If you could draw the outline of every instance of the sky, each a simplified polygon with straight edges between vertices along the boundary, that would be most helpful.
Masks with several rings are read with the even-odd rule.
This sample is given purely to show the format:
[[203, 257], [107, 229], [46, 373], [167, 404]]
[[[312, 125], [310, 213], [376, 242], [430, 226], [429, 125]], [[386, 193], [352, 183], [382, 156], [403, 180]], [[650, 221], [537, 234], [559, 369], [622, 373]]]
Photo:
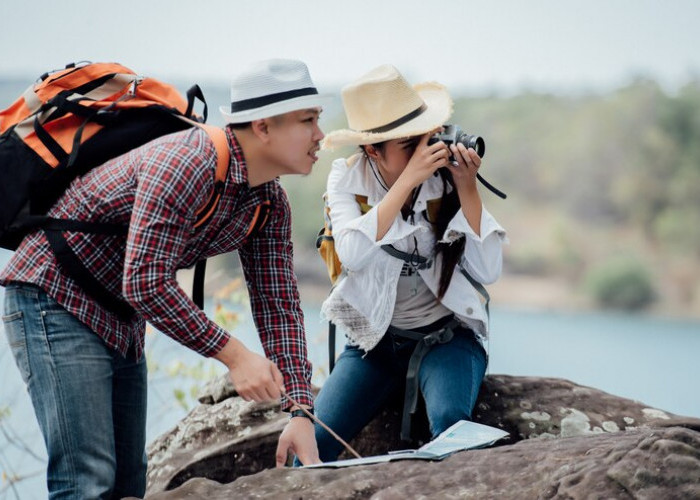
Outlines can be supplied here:
[[524, 90], [562, 93], [600, 91], [620, 87], [641, 76], [650, 77], [672, 92], [690, 79], [700, 77], [700, 0], [590, 0], [583, 2], [560, 0], [427, 1], [401, 0], [307, 0], [285, 1], [259, 0], [121, 0], [117, 3], [91, 0], [0, 0], [0, 78], [29, 78], [29, 82], [42, 73], [76, 60], [117, 61], [142, 74], [159, 78], [226, 83], [240, 66], [255, 60], [276, 57], [304, 59], [318, 86], [336, 90], [379, 64], [392, 63], [412, 82], [437, 80], [455, 92], [510, 94]]

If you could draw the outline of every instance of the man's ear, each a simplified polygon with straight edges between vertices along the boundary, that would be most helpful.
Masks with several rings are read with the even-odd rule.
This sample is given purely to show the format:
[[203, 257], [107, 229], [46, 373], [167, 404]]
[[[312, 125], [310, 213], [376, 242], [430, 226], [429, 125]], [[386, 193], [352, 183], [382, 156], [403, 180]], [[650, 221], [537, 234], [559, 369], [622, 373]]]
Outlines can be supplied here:
[[263, 142], [269, 142], [270, 130], [268, 120], [267, 118], [257, 120], [253, 120], [251, 123], [251, 129], [254, 134]]

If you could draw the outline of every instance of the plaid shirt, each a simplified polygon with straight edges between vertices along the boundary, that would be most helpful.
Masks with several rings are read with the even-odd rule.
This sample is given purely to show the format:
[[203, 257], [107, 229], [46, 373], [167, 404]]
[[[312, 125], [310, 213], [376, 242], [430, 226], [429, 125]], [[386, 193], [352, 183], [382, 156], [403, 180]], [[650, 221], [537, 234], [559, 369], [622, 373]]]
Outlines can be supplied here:
[[[217, 354], [229, 340], [229, 334], [198, 309], [176, 282], [176, 270], [190, 267], [203, 258], [237, 250], [247, 283], [254, 319], [267, 357], [276, 363], [284, 375], [286, 391], [301, 404], [311, 404], [310, 382], [311, 368], [307, 355], [303, 319], [293, 266], [290, 206], [285, 192], [277, 179], [251, 189], [248, 184], [245, 160], [232, 132], [227, 130], [231, 159], [224, 190], [215, 214], [203, 227], [194, 229], [197, 208], [204, 205], [214, 188], [216, 153], [213, 143], [201, 129], [195, 127], [156, 140], [110, 161], [73, 182], [49, 214], [53, 217], [129, 224], [128, 237], [66, 232], [69, 245], [85, 265], [110, 292], [125, 299], [137, 312], [127, 324], [102, 307], [82, 291], [71, 278], [61, 273], [44, 234], [40, 231], [26, 237], [0, 276], [1, 286], [15, 281], [35, 284], [104, 339], [107, 345], [125, 355], [131, 346], [140, 358], [143, 352], [146, 321], [184, 345], [207, 357]], [[257, 234], [248, 237], [247, 232], [254, 219], [255, 206], [269, 200], [272, 204], [267, 223]]]

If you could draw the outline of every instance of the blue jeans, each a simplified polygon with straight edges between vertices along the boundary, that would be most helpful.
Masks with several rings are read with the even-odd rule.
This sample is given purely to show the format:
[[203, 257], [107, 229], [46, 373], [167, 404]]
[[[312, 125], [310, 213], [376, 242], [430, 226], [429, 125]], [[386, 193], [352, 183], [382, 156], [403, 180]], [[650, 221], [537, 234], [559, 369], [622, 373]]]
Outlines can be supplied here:
[[[376, 416], [390, 399], [398, 397], [402, 401], [408, 362], [417, 342], [410, 340], [394, 339], [386, 333], [379, 344], [366, 354], [356, 347], [348, 346], [339, 357], [334, 369], [315, 400], [316, 415], [346, 441], [351, 440]], [[435, 345], [423, 358], [418, 375], [420, 390], [424, 398], [431, 432], [433, 438], [461, 419], [470, 420], [487, 364], [486, 353], [470, 329], [457, 328], [453, 339], [449, 343]], [[344, 447], [321, 427], [316, 425], [315, 432], [321, 461], [335, 461]]]
[[23, 284], [12, 284], [6, 288], [4, 325], [9, 344], [29, 393], [48, 452], [47, 483], [51, 498], [121, 498], [125, 496], [144, 497], [146, 479], [145, 433], [147, 392], [146, 359], [136, 360], [134, 355], [124, 357], [107, 347], [101, 338], [37, 287]]

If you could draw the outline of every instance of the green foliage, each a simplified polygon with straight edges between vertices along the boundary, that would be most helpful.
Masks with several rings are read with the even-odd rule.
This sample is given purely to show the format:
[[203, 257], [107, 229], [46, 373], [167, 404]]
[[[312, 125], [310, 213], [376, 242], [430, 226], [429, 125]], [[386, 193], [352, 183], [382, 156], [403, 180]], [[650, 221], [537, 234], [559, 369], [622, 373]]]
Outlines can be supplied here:
[[597, 303], [604, 308], [636, 311], [644, 309], [652, 304], [656, 296], [650, 275], [645, 267], [639, 262], [633, 259], [619, 257], [615, 257], [593, 268], [586, 277], [585, 285], [587, 289]]
[[[461, 125], [466, 131], [484, 136], [487, 147], [481, 174], [509, 194], [508, 205], [516, 200], [555, 211], [558, 215], [590, 223], [638, 228], [652, 238], [666, 237], [654, 229], [660, 216], [667, 219], [685, 211], [700, 213], [700, 120], [700, 80], [691, 81], [675, 95], [666, 94], [654, 81], [639, 79], [628, 86], [604, 95], [562, 96], [526, 93], [511, 97], [459, 97], [455, 99], [455, 112], [450, 121]], [[282, 181], [289, 194], [294, 216], [294, 241], [298, 245], [312, 249], [318, 229], [322, 226], [322, 196], [331, 162], [336, 158], [348, 156], [353, 150], [346, 148], [336, 151], [323, 151], [311, 174], [305, 177], [285, 176]], [[675, 245], [688, 253], [700, 235], [700, 224], [686, 230], [692, 234]], [[326, 117], [325, 131], [346, 126], [340, 115]], [[487, 193], [484, 200], [491, 208], [493, 201]], [[660, 225], [668, 228], [668, 220]]]
[[[603, 256], [627, 247], [632, 248], [648, 262], [666, 262], [670, 258], [697, 263], [700, 240], [700, 80], [696, 79], [672, 95], [652, 80], [640, 78], [625, 87], [603, 94], [575, 95], [554, 95], [527, 93], [511, 96], [455, 96], [454, 116], [449, 121], [486, 138], [486, 155], [479, 173], [510, 196], [504, 202], [482, 189], [484, 203], [510, 233], [511, 245], [506, 251], [506, 271], [542, 276], [558, 276], [578, 281], [584, 271]], [[354, 150], [345, 148], [337, 151], [323, 151], [311, 174], [305, 177], [285, 176], [282, 181], [289, 194], [293, 212], [293, 237], [297, 253], [313, 252], [317, 233], [323, 222], [323, 195], [331, 163], [335, 158], [348, 156]], [[339, 110], [327, 110], [324, 131], [347, 126]], [[695, 267], [688, 275], [700, 280], [700, 267]], [[663, 270], [653, 269], [659, 276]]]

